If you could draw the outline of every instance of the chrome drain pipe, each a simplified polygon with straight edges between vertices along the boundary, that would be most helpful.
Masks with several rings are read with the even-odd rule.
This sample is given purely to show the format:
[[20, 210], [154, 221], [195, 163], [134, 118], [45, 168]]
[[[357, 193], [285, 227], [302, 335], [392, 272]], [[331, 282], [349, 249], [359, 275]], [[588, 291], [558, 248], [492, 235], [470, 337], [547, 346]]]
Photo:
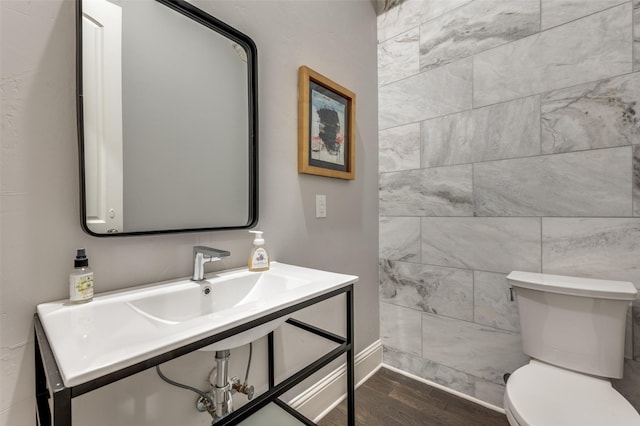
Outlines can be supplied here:
[[212, 390], [213, 392], [215, 404], [215, 420], [221, 419], [233, 411], [233, 407], [231, 395], [231, 384], [228, 379], [228, 362], [230, 355], [230, 350], [223, 350], [221, 351], [216, 351], [215, 357], [216, 365], [216, 373], [215, 382]]
[[212, 370], [209, 376], [210, 391], [206, 393], [200, 392], [200, 397], [196, 402], [196, 407], [198, 411], [203, 412], [207, 411], [213, 418], [212, 425], [233, 412], [233, 404], [232, 395], [237, 392], [245, 394], [250, 401], [254, 395], [254, 386], [247, 383], [251, 363], [252, 347], [252, 342], [248, 345], [250, 349], [246, 375], [244, 383], [241, 383], [240, 379], [236, 377], [228, 378], [228, 364], [230, 356], [230, 350], [226, 350], [216, 351], [215, 356], [216, 365]]

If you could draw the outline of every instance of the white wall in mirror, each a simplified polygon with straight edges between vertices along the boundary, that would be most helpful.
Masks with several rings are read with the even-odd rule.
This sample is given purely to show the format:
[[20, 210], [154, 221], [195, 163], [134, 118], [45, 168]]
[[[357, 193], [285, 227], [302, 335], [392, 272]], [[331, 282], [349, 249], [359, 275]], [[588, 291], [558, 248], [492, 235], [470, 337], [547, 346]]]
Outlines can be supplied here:
[[82, 22], [83, 44], [83, 102], [85, 174], [86, 212], [86, 220], [89, 227], [97, 233], [123, 232], [123, 168], [122, 153], [123, 149], [122, 132], [122, 10], [120, 6], [103, 0], [84, 0]]

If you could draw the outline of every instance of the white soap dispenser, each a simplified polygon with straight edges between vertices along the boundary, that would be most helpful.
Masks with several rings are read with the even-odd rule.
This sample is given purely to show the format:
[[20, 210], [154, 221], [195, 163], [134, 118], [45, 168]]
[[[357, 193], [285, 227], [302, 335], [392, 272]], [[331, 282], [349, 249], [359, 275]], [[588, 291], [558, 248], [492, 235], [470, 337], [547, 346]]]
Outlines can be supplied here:
[[266, 249], [264, 245], [265, 243], [262, 237], [263, 231], [248, 231], [251, 233], [256, 234], [255, 238], [253, 242], [254, 245], [249, 257], [248, 264], [248, 269], [251, 271], [264, 271], [269, 270], [269, 256]]

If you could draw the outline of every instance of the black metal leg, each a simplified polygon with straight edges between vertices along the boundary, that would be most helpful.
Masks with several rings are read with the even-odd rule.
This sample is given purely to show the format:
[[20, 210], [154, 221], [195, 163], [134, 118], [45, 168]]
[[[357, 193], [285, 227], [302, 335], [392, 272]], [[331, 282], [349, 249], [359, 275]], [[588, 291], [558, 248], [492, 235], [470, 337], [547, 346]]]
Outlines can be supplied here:
[[355, 426], [355, 378], [354, 345], [354, 309], [353, 286], [350, 286], [350, 289], [346, 292], [347, 328], [347, 344], [350, 346], [346, 353], [347, 357], [347, 408], [348, 426]]
[[268, 389], [272, 389], [275, 385], [274, 348], [274, 333], [270, 332], [268, 335]]
[[[34, 320], [36, 379], [36, 395], [39, 420], [41, 426], [71, 426], [72, 422], [71, 403], [71, 399], [72, 389], [65, 387], [57, 365], [51, 348], [39, 318], [35, 313]], [[53, 399], [53, 413], [51, 413], [48, 401], [50, 394]]]
[[36, 400], [36, 415], [38, 426], [51, 426], [51, 414], [48, 403], [49, 394], [46, 382], [46, 378], [39, 345], [37, 339], [35, 339], [35, 378]]
[[53, 397], [54, 401], [54, 426], [72, 426], [71, 411], [71, 389], [65, 388], [59, 392], [55, 392]]

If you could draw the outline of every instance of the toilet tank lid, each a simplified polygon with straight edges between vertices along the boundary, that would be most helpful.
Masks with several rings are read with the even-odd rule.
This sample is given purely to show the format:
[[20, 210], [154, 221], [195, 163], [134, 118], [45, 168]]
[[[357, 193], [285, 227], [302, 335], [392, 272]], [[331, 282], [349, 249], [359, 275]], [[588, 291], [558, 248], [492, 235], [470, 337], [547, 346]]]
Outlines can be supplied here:
[[632, 282], [606, 280], [576, 277], [527, 272], [517, 271], [513, 271], [506, 278], [512, 286], [560, 294], [607, 299], [622, 300], [635, 300], [637, 291]]

